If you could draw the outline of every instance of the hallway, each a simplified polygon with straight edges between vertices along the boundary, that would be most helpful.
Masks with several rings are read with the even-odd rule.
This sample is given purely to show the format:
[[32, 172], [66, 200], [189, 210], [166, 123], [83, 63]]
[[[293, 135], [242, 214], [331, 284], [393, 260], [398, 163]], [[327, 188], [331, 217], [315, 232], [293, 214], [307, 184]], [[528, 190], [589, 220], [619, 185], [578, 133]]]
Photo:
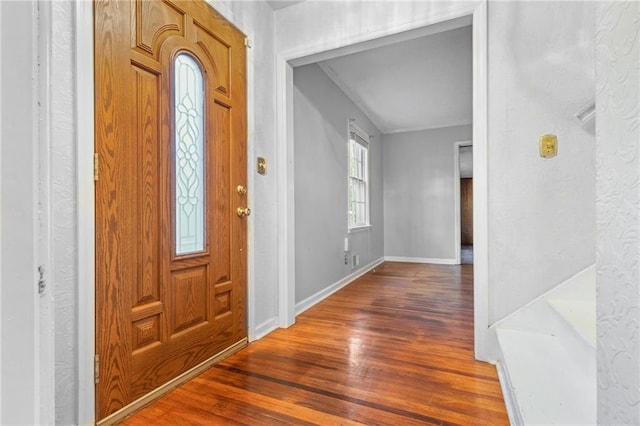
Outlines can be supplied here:
[[385, 263], [299, 316], [295, 325], [288, 329], [279, 329], [157, 401], [125, 421], [125, 425], [300, 424], [359, 424], [412, 425], [425, 424], [492, 425], [509, 424], [495, 367], [473, 360], [473, 269], [471, 265], [451, 266], [399, 263]]

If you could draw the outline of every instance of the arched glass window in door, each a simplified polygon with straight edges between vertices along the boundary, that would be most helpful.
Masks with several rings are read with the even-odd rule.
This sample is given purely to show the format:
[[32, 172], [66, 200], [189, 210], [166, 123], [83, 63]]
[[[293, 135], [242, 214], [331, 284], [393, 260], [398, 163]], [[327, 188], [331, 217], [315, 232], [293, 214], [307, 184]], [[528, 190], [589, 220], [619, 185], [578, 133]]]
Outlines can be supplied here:
[[204, 144], [204, 78], [200, 67], [193, 57], [185, 53], [176, 55], [174, 66], [174, 79], [175, 177], [175, 202], [174, 206], [176, 255], [182, 255], [197, 252], [204, 250], [205, 229], [204, 182], [205, 171]]

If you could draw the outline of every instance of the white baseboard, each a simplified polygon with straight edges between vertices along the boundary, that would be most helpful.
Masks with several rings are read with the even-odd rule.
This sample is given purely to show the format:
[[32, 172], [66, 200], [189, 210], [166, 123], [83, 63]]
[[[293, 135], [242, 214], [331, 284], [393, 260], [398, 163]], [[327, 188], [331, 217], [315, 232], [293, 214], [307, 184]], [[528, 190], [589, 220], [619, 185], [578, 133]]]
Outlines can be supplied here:
[[332, 294], [336, 292], [384, 262], [384, 258], [380, 258], [346, 276], [337, 282], [309, 297], [295, 305], [295, 315], [298, 315], [325, 299]]
[[431, 264], [456, 265], [457, 264], [456, 259], [429, 258], [406, 257], [392, 256], [385, 256], [384, 259], [385, 261], [394, 262], [420, 263]]
[[260, 339], [264, 337], [273, 331], [278, 328], [278, 317], [273, 317], [265, 321], [256, 327], [254, 335], [251, 341], [255, 341]]
[[496, 362], [496, 367], [506, 407], [509, 420], [511, 425], [518, 426], [524, 425], [524, 418], [519, 406], [517, 403], [513, 387], [507, 370], [504, 366], [503, 361]]

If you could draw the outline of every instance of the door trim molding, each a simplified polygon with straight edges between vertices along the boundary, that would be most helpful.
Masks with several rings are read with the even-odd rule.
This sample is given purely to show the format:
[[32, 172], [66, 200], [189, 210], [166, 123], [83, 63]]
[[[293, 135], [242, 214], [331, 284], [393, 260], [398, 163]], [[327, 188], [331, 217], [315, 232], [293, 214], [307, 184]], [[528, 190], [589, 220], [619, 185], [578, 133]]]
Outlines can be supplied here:
[[[94, 122], [94, 62], [93, 1], [77, 1], [75, 5], [74, 23], [75, 31], [74, 43], [76, 52], [75, 75], [75, 116], [77, 172], [76, 177], [78, 196], [77, 216], [78, 248], [78, 352], [77, 420], [79, 425], [95, 425], [95, 395], [94, 372], [95, 338], [95, 204], [93, 170], [93, 156], [95, 147]], [[254, 210], [254, 199], [255, 177], [252, 166], [255, 155], [254, 125], [254, 68], [255, 60], [253, 50], [248, 48], [246, 57], [247, 63], [246, 91], [247, 113], [247, 184], [249, 189], [247, 201], [248, 207]], [[249, 216], [247, 231], [248, 244], [247, 251], [247, 329], [249, 342], [255, 340], [255, 261], [253, 248], [255, 236], [253, 220]], [[248, 37], [253, 40], [254, 33], [246, 28], [224, 5], [212, 0], [203, 0]]]
[[385, 28], [372, 34], [363, 34], [328, 43], [320, 38], [318, 42], [308, 47], [278, 53], [276, 60], [276, 94], [278, 181], [278, 263], [279, 267], [278, 310], [280, 327], [287, 327], [295, 323], [295, 232], [293, 138], [293, 65], [300, 65], [330, 58], [330, 51], [359, 43], [374, 42], [380, 38], [467, 16], [472, 17], [473, 57], [473, 102], [474, 208], [474, 322], [475, 358], [488, 361], [488, 184], [487, 133], [488, 129], [487, 20], [487, 2], [483, 0], [475, 4], [451, 2], [451, 6], [446, 13], [427, 17], [399, 26]]
[[461, 195], [460, 178], [460, 165], [459, 163], [460, 147], [472, 146], [472, 140], [468, 140], [466, 141], [454, 142], [454, 219], [454, 242], [455, 264], [457, 265], [461, 264], [461, 255], [460, 251], [461, 243], [461, 220], [460, 199]]
[[78, 215], [77, 219], [78, 269], [78, 350], [78, 425], [94, 424], [95, 416], [94, 358], [95, 352], [95, 204], [93, 170], [93, 157], [95, 148], [94, 127], [94, 60], [93, 3], [89, 1], [78, 1], [75, 7], [75, 41], [76, 55], [75, 74], [76, 134], [77, 160]]

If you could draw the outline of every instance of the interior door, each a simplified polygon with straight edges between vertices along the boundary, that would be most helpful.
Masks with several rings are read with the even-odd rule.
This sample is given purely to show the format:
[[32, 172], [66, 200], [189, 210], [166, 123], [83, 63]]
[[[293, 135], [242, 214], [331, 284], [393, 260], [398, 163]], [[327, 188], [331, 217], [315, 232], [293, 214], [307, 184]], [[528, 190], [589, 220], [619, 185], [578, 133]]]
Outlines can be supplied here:
[[240, 341], [246, 341], [246, 214], [246, 183], [246, 55], [243, 35], [202, 1], [133, 1], [95, 1], [95, 127], [97, 160], [96, 203], [96, 351], [99, 358], [99, 380], [96, 386], [98, 421]]

